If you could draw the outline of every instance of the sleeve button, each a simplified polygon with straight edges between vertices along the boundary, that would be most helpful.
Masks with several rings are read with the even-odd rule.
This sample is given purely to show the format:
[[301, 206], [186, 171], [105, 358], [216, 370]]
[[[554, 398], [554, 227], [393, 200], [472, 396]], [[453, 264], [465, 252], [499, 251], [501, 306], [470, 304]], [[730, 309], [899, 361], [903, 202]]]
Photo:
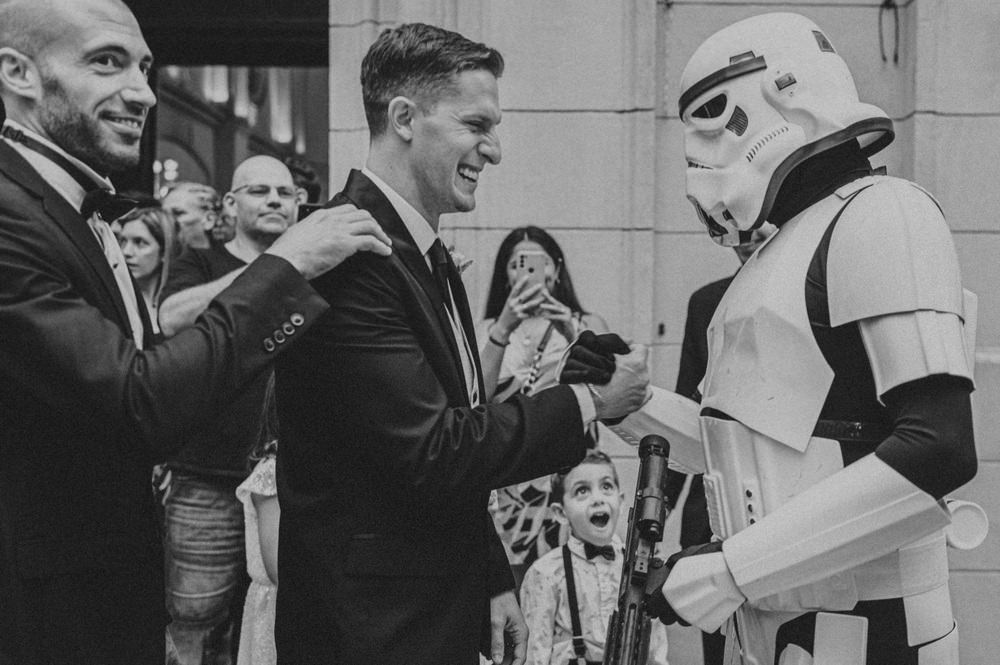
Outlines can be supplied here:
[[276, 350], [276, 344], [272, 338], [268, 337], [263, 340], [263, 346], [266, 352], [270, 353]]
[[294, 313], [289, 317], [289, 321], [296, 327], [300, 326], [304, 324], [305, 320], [302, 314], [298, 313]]

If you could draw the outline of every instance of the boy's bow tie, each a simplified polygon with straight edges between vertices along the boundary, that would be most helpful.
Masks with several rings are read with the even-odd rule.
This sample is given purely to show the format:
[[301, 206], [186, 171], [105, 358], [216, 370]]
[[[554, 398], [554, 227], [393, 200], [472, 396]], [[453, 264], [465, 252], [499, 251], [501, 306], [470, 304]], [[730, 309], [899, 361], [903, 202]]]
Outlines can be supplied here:
[[615, 551], [613, 545], [598, 546], [587, 542], [583, 542], [585, 555], [588, 560], [601, 556], [608, 560], [614, 560], [615, 556]]

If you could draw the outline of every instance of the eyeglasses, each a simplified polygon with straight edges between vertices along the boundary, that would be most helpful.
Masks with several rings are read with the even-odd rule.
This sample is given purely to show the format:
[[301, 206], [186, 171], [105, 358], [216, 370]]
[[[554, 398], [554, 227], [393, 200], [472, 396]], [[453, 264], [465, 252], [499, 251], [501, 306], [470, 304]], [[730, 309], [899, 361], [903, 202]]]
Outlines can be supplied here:
[[295, 187], [282, 186], [274, 187], [264, 184], [251, 184], [238, 187], [232, 190], [232, 194], [244, 190], [248, 195], [261, 198], [268, 197], [272, 189], [275, 190], [279, 198], [284, 199], [292, 199], [296, 197], [297, 191]]

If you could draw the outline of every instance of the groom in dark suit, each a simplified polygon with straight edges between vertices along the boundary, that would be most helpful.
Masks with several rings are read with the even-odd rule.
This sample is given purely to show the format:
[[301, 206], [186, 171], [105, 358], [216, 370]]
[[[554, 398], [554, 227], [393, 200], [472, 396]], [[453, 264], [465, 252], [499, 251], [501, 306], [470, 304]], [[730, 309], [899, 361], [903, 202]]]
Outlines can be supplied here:
[[150, 481], [152, 465], [262, 371], [328, 307], [307, 282], [361, 248], [389, 254], [388, 240], [366, 213], [346, 208], [320, 213], [290, 230], [216, 298], [191, 327], [164, 343], [154, 345], [150, 320], [107, 222], [128, 207], [113, 197], [107, 173], [136, 166], [144, 121], [156, 98], [146, 81], [152, 58], [131, 11], [119, 0], [1, 0], [0, 5], [0, 97], [8, 114], [0, 141], [0, 665], [82, 664], [131, 665], [165, 662], [163, 560]]
[[530, 397], [518, 396], [502, 404], [482, 404], [483, 387], [469, 306], [460, 277], [437, 235], [440, 214], [473, 210], [476, 188], [485, 166], [500, 162], [498, 84], [504, 61], [497, 51], [431, 25], [411, 24], [383, 32], [362, 63], [362, 88], [371, 141], [366, 169], [354, 171], [331, 205], [349, 202], [371, 213], [393, 241], [393, 255], [387, 259], [357, 256], [313, 283], [332, 308], [276, 366], [279, 423], [280, 581], [276, 629], [279, 663], [476, 664], [479, 650], [499, 662], [505, 655], [523, 663], [526, 630], [513, 591], [515, 583], [486, 507], [490, 489], [538, 477], [579, 461], [586, 450], [585, 426], [594, 419], [621, 416], [641, 406], [648, 383], [644, 347], [618, 359], [618, 370], [605, 387], [558, 386]]

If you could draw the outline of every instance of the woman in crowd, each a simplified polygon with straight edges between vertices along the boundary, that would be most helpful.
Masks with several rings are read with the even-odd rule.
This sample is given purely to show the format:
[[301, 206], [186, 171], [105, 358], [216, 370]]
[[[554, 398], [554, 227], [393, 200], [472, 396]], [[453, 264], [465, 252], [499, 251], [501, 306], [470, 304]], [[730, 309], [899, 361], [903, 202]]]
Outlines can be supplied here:
[[139, 207], [118, 220], [121, 228], [119, 239], [121, 248], [129, 269], [139, 287], [150, 317], [155, 333], [159, 334], [157, 311], [160, 293], [167, 280], [171, 263], [179, 254], [181, 247], [177, 240], [176, 222], [170, 213], [158, 207]]
[[[512, 230], [501, 244], [496, 258], [486, 306], [480, 354], [487, 398], [500, 402], [517, 392], [532, 394], [556, 384], [555, 370], [563, 352], [581, 330], [589, 329], [599, 334], [608, 330], [601, 316], [584, 310], [578, 299], [562, 249], [549, 233], [535, 226], [526, 226]], [[546, 477], [504, 488], [498, 492], [494, 513], [495, 522], [507, 549], [518, 582], [525, 569], [541, 555], [561, 544], [565, 537], [549, 508], [550, 480]], [[543, 268], [543, 277], [537, 281], [520, 269], [522, 253], [534, 254]]]

